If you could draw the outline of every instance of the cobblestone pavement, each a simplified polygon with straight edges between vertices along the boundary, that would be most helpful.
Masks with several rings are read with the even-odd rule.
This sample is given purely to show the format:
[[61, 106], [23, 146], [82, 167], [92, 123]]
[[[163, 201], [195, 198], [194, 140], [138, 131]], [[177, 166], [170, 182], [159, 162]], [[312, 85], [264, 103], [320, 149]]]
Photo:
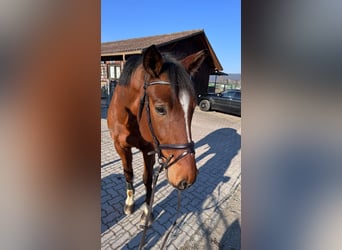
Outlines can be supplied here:
[[[196, 159], [199, 173], [196, 183], [188, 189], [182, 192], [181, 208], [177, 226], [172, 231], [167, 242], [167, 249], [222, 249], [235, 250], [240, 249], [241, 215], [241, 185], [241, 118], [217, 112], [203, 112], [196, 109], [192, 124], [192, 135], [195, 142]], [[109, 135], [104, 111], [101, 116], [101, 212], [101, 249], [138, 249], [142, 233], [139, 223], [145, 196], [145, 188], [142, 182], [142, 171], [143, 163], [141, 154], [138, 149], [133, 149], [133, 162], [135, 178], [134, 184], [135, 190], [135, 212], [127, 217], [123, 212], [123, 208], [125, 200], [125, 181], [120, 159], [114, 150], [113, 143]], [[174, 221], [177, 207], [177, 191], [168, 184], [163, 171], [159, 177], [154, 202], [153, 211], [155, 219], [152, 225], [147, 232], [145, 249], [160, 249], [165, 236]]]

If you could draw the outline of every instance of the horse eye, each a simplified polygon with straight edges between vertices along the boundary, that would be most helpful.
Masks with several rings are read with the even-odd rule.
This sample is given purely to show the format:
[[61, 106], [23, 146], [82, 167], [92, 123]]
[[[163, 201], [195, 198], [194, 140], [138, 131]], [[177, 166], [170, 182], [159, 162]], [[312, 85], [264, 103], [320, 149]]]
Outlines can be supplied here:
[[161, 106], [156, 106], [158, 107], [155, 107], [156, 112], [161, 115], [166, 115], [167, 112], [165, 107]]

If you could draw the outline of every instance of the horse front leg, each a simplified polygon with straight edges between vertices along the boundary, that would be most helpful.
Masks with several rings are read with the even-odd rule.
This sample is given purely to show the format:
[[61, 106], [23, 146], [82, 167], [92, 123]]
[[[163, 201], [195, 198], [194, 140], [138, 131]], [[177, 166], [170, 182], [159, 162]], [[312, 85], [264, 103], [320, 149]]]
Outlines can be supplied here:
[[144, 163], [144, 167], [143, 180], [145, 187], [146, 191], [146, 195], [144, 209], [141, 217], [140, 226], [145, 226], [147, 221], [147, 226], [151, 225], [153, 220], [152, 207], [151, 209], [151, 213], [149, 217], [148, 216], [148, 208], [149, 208], [152, 191], [153, 171], [153, 167], [155, 163], [155, 158], [154, 154], [152, 155], [148, 155], [148, 152], [152, 151], [154, 147], [152, 147], [148, 149], [143, 151]]
[[132, 157], [132, 155], [131, 148], [127, 147], [121, 147], [120, 143], [115, 143], [115, 148], [120, 157], [121, 158], [126, 182], [126, 199], [124, 208], [124, 212], [127, 216], [128, 215], [132, 214], [134, 211], [134, 195], [133, 178]]

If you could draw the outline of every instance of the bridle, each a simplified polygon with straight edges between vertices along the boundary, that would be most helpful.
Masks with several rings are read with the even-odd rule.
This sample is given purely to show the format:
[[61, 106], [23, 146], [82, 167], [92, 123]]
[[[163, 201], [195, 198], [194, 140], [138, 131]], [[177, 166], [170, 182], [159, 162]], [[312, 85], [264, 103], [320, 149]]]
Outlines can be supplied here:
[[[147, 78], [145, 75], [144, 88], [144, 92], [143, 96], [140, 101], [139, 112], [138, 118], [140, 122], [144, 106], [146, 110], [147, 118], [148, 125], [153, 139], [155, 150], [148, 153], [150, 155], [157, 154], [159, 166], [157, 168], [153, 177], [151, 197], [149, 206], [147, 207], [148, 209], [147, 218], [151, 216], [152, 209], [157, 180], [160, 173], [165, 169], [167, 169], [190, 153], [195, 153], [194, 146], [194, 142], [192, 141], [188, 143], [180, 144], [160, 144], [160, 143], [154, 131], [151, 116], [149, 101], [149, 97], [147, 91], [148, 86], [161, 85], [171, 85], [171, 83], [166, 81], [157, 81], [147, 82]], [[181, 195], [181, 191], [179, 189], [178, 194], [178, 198], [177, 213], [175, 219], [171, 228], [166, 235], [163, 242], [161, 249], [163, 249], [170, 234], [172, 230], [176, 225], [179, 212], [180, 208]], [[162, 152], [162, 150], [169, 150], [183, 150], [183, 152], [174, 159], [174, 155], [170, 154], [167, 158]], [[144, 243], [146, 236], [147, 229], [148, 219], [146, 219], [145, 225], [139, 247], [139, 249], [143, 249]]]
[[[150, 107], [149, 102], [149, 97], [147, 91], [148, 86], [161, 85], [171, 85], [171, 83], [166, 81], [157, 81], [147, 82], [146, 78], [145, 76], [144, 89], [144, 93], [142, 98], [141, 98], [139, 110], [139, 121], [141, 118], [144, 106], [145, 106], [146, 110], [148, 126], [152, 136], [155, 148], [155, 150], [148, 153], [149, 155], [156, 154], [158, 155], [158, 161], [162, 166], [163, 169], [167, 169], [190, 153], [195, 153], [194, 146], [194, 142], [192, 141], [188, 143], [180, 144], [160, 144], [160, 143], [154, 131], [153, 125], [152, 123]], [[162, 150], [183, 150], [183, 152], [174, 159], [174, 155], [170, 154], [167, 158], [162, 152]]]

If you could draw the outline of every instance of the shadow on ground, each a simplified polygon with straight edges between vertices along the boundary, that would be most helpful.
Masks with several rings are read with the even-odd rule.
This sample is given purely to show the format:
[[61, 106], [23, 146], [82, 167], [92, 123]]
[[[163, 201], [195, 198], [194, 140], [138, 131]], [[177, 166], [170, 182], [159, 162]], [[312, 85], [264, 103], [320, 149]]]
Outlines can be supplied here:
[[[192, 213], [197, 219], [197, 223], [200, 227], [202, 234], [207, 235], [205, 249], [212, 249], [211, 239], [209, 238], [210, 232], [206, 232], [210, 229], [205, 224], [205, 219], [202, 213], [206, 210], [214, 209], [219, 206], [220, 201], [216, 200], [213, 194], [214, 190], [221, 192], [221, 185], [230, 181], [230, 177], [224, 175], [230, 165], [231, 161], [237, 154], [241, 147], [241, 137], [234, 128], [224, 128], [214, 131], [199, 141], [195, 145], [196, 148], [205, 147], [206, 149], [202, 154], [196, 157], [196, 162], [208, 159], [200, 168], [198, 177], [196, 183], [188, 190], [182, 192], [182, 200], [180, 212], [180, 216]], [[145, 249], [150, 249], [156, 245], [160, 238], [164, 236], [172, 225], [176, 213], [177, 199], [177, 191], [173, 190], [167, 197], [160, 202], [156, 201], [153, 209], [155, 218], [159, 221], [153, 225], [148, 231], [146, 240]], [[233, 230], [237, 230], [236, 224], [228, 225], [227, 219], [221, 212], [220, 217], [227, 226], [227, 230], [224, 236], [229, 236]], [[127, 244], [131, 247], [138, 247], [142, 235], [142, 231]], [[180, 226], [187, 221], [185, 215], [183, 220], [178, 223]], [[220, 213], [219, 208], [216, 212]], [[122, 249], [129, 249], [127, 247]], [[167, 246], [171, 243], [167, 243]]]

